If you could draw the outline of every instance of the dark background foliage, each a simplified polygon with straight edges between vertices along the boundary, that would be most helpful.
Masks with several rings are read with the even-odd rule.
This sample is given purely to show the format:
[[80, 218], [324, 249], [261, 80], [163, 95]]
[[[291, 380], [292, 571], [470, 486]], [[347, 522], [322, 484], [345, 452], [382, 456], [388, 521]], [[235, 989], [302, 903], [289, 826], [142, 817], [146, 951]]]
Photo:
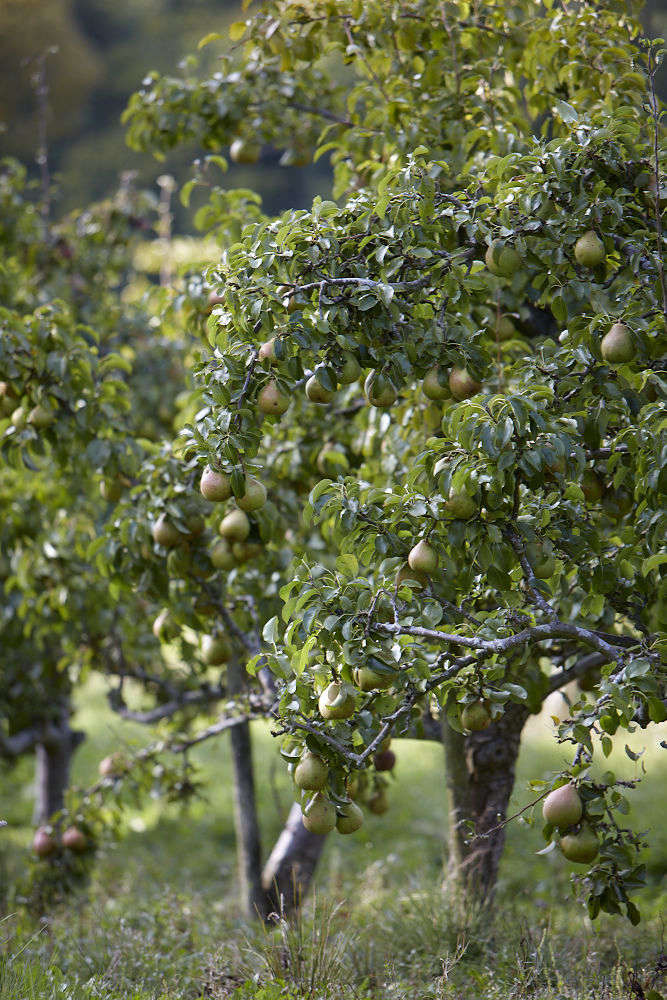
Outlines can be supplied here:
[[[34, 163], [38, 138], [39, 112], [33, 79], [40, 56], [52, 48], [47, 58], [48, 110], [46, 115], [50, 166], [60, 182], [60, 199], [55, 207], [58, 214], [102, 197], [115, 189], [122, 171], [138, 171], [137, 184], [150, 184], [160, 173], [171, 172], [182, 182], [189, 174], [189, 164], [198, 152], [195, 148], [181, 149], [160, 164], [148, 155], [141, 155], [126, 147], [120, 117], [128, 99], [148, 71], [174, 72], [180, 60], [197, 49], [198, 40], [210, 32], [226, 33], [228, 25], [242, 15], [238, 0], [2, 0], [0, 7], [0, 155], [15, 155], [27, 163]], [[279, 167], [277, 153], [265, 147], [259, 165], [230, 168], [227, 185], [248, 187], [261, 192], [267, 212], [274, 213], [286, 207], [305, 207], [326, 188], [327, 162], [304, 169]], [[199, 53], [202, 65], [214, 58], [214, 46]], [[175, 221], [183, 224], [184, 214]]]

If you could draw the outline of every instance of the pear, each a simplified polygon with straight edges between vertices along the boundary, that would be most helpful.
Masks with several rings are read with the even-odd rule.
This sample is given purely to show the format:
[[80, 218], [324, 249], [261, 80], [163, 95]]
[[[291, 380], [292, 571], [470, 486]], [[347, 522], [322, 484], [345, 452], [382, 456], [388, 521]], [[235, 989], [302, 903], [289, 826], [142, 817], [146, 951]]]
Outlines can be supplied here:
[[348, 352], [343, 353], [342, 365], [337, 371], [337, 377], [339, 384], [346, 385], [356, 382], [359, 378], [361, 374], [361, 367], [355, 356]]
[[451, 391], [448, 384], [447, 379], [440, 380], [439, 374], [444, 371], [438, 364], [427, 372], [422, 383], [422, 390], [427, 398], [438, 401], [451, 397]]
[[203, 471], [200, 481], [200, 492], [207, 500], [215, 502], [222, 502], [228, 500], [232, 493], [231, 482], [231, 477], [224, 473], [213, 470], [210, 466], [206, 466]]
[[43, 858], [48, 857], [57, 851], [57, 842], [47, 827], [39, 827], [35, 832], [32, 844], [33, 851], [38, 857]]
[[250, 531], [250, 523], [244, 511], [238, 509], [234, 509], [227, 514], [220, 523], [218, 530], [220, 535], [225, 538], [230, 542], [240, 542], [245, 541]]
[[565, 829], [579, 822], [583, 813], [583, 807], [581, 799], [575, 787], [571, 782], [552, 791], [545, 799], [543, 805], [543, 816], [546, 822], [561, 829]]
[[170, 521], [165, 514], [161, 514], [151, 528], [154, 541], [158, 544], [167, 548], [171, 548], [184, 541], [184, 537]]
[[232, 143], [230, 147], [230, 158], [234, 163], [242, 165], [252, 165], [257, 163], [260, 157], [261, 147], [259, 144], [243, 138], [237, 137]]
[[449, 376], [449, 387], [452, 395], [458, 402], [471, 397], [480, 392], [482, 388], [482, 384], [472, 377], [465, 368], [453, 367]]
[[600, 501], [603, 495], [604, 489], [604, 484], [600, 478], [594, 470], [587, 468], [583, 473], [581, 483], [581, 488], [587, 502], [592, 503], [596, 503]]
[[395, 578], [395, 585], [397, 589], [404, 583], [415, 589], [420, 589], [428, 585], [429, 580], [428, 575], [422, 571], [414, 570], [406, 563], [398, 569]]
[[331, 682], [319, 696], [318, 706], [321, 716], [326, 719], [347, 719], [355, 712], [355, 691], [350, 685], [338, 682]]
[[244, 511], [251, 512], [260, 508], [266, 503], [267, 497], [267, 491], [261, 481], [254, 477], [247, 477], [245, 483], [245, 491], [243, 495], [236, 498], [237, 505]]
[[371, 812], [377, 815], [383, 814], [389, 809], [389, 804], [386, 795], [385, 789], [382, 787], [375, 790], [368, 800], [368, 807]]
[[335, 392], [325, 387], [318, 379], [316, 375], [312, 375], [306, 382], [305, 390], [307, 398], [312, 402], [320, 404], [328, 404], [335, 397]]
[[98, 771], [101, 777], [107, 778], [111, 777], [115, 778], [123, 774], [127, 769], [127, 763], [124, 755], [120, 752], [115, 752], [101, 760], [98, 766]]
[[456, 492], [451, 489], [448, 498], [445, 504], [445, 509], [448, 514], [457, 519], [468, 519], [475, 515], [478, 510], [478, 506], [473, 498], [462, 492]]
[[38, 429], [44, 429], [48, 427], [54, 422], [55, 418], [54, 414], [52, 410], [39, 404], [30, 410], [27, 417], [27, 423]]
[[381, 408], [387, 408], [392, 406], [396, 402], [397, 396], [396, 390], [392, 382], [382, 374], [375, 371], [371, 371], [366, 378], [364, 385], [364, 391], [369, 404]]
[[574, 249], [575, 260], [581, 265], [588, 268], [595, 268], [605, 260], [606, 254], [605, 248], [603, 243], [594, 231], [589, 230], [577, 240]]
[[291, 286], [285, 285], [280, 285], [276, 290], [278, 295], [282, 300], [289, 314], [293, 313], [301, 307], [296, 298], [295, 291]]
[[505, 342], [517, 336], [517, 331], [512, 320], [507, 316], [503, 315], [498, 318], [494, 328], [495, 338], [500, 342]]
[[538, 544], [529, 544], [526, 548], [527, 556], [532, 568], [534, 576], [538, 579], [548, 579], [555, 573], [556, 567], [556, 562], [552, 552]]
[[269, 365], [273, 364], [276, 359], [275, 352], [275, 348], [276, 338], [272, 338], [260, 346], [258, 353], [258, 361], [263, 364], [267, 363]]
[[227, 638], [219, 633], [215, 635], [207, 635], [202, 638], [201, 649], [202, 647], [202, 657], [205, 663], [210, 666], [217, 666], [227, 662], [230, 658], [232, 652], [230, 644]]
[[123, 489], [123, 484], [119, 478], [108, 477], [101, 480], [99, 486], [100, 494], [104, 500], [110, 503], [116, 503], [121, 497]]
[[487, 728], [491, 723], [491, 717], [486, 702], [482, 700], [478, 700], [467, 705], [462, 709], [460, 717], [461, 724], [463, 729], [473, 732], [481, 731]]
[[82, 853], [86, 851], [88, 847], [88, 839], [84, 833], [77, 826], [70, 826], [64, 832], [62, 836], [62, 842], [63, 846], [75, 853]]
[[590, 826], [584, 824], [578, 832], [567, 834], [560, 838], [559, 847], [564, 856], [570, 861], [581, 864], [589, 864], [596, 858], [599, 852], [599, 843], [596, 835]]
[[312, 790], [319, 791], [326, 785], [328, 776], [329, 769], [327, 763], [318, 755], [308, 751], [305, 751], [295, 769], [294, 776], [294, 781], [297, 786], [304, 790]]
[[309, 832], [317, 834], [324, 835], [332, 831], [336, 825], [336, 810], [334, 805], [328, 797], [318, 792], [310, 801], [303, 810], [302, 819], [303, 824]]
[[252, 542], [244, 541], [242, 542], [235, 542], [232, 546], [232, 553], [236, 563], [244, 563], [259, 556], [263, 550], [262, 544], [258, 542]]
[[166, 639], [170, 630], [171, 620], [170, 612], [167, 608], [163, 608], [158, 614], [153, 622], [152, 631], [156, 639], [161, 641]]
[[216, 569], [227, 570], [231, 570], [235, 565], [235, 561], [231, 546], [226, 538], [220, 538], [213, 546], [210, 552], [210, 558], [213, 565]]
[[625, 324], [615, 323], [604, 336], [600, 345], [601, 355], [604, 361], [613, 365], [629, 362], [637, 355], [630, 330]]
[[438, 553], [425, 540], [421, 540], [412, 548], [408, 556], [408, 562], [409, 566], [412, 570], [422, 572], [430, 575], [435, 572], [438, 566]]
[[281, 392], [276, 382], [271, 379], [259, 392], [257, 398], [257, 404], [260, 411], [268, 415], [280, 416], [285, 413], [289, 406], [290, 399]]
[[19, 406], [14, 409], [11, 414], [10, 421], [13, 426], [19, 430], [23, 429], [26, 425], [27, 421], [27, 413], [25, 407]]
[[380, 750], [374, 755], [374, 764], [376, 771], [380, 772], [387, 771], [392, 771], [396, 763], [396, 754], [390, 749]]
[[395, 678], [393, 674], [375, 671], [370, 666], [356, 668], [354, 672], [354, 681], [356, 685], [361, 691], [366, 692], [375, 690], [386, 689], [392, 686]]
[[339, 807], [336, 822], [336, 828], [339, 833], [344, 834], [351, 834], [357, 831], [363, 825], [364, 819], [362, 810], [356, 803], [351, 801]]
[[488, 269], [495, 275], [511, 278], [522, 266], [522, 257], [514, 247], [507, 245], [499, 246], [497, 242], [493, 242], [487, 249], [485, 256], [485, 262]]

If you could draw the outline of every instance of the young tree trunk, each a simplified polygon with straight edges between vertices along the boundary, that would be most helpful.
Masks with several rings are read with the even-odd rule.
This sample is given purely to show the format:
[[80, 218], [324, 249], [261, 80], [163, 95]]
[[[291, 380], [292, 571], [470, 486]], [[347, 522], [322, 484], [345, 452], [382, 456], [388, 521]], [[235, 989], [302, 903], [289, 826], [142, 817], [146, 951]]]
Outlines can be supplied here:
[[36, 745], [35, 800], [33, 819], [36, 825], [46, 823], [53, 814], [63, 809], [64, 797], [69, 784], [71, 761], [75, 750], [84, 738], [84, 733], [70, 729], [69, 725], [66, 721], [61, 729], [49, 734], [48, 738]]
[[[261, 850], [260, 828], [257, 812], [250, 727], [246, 722], [231, 729], [231, 750], [234, 781], [234, 806], [238, 867], [242, 898], [247, 916], [265, 918], [268, 912], [269, 905], [266, 893], [262, 887]], [[228, 685], [230, 694], [236, 694], [245, 686], [242, 666], [237, 662], [228, 664]]]
[[530, 713], [524, 706], [510, 705], [502, 717], [485, 730], [465, 736], [453, 730], [445, 720], [442, 735], [446, 759], [446, 781], [449, 821], [449, 876], [455, 886], [481, 900], [492, 897], [497, 879], [499, 865], [505, 841], [505, 827], [493, 829], [507, 817], [507, 809], [513, 788], [522, 729]]
[[326, 836], [311, 833], [303, 826], [301, 809], [298, 803], [294, 803], [291, 809], [284, 827], [266, 863], [262, 877], [262, 883], [273, 911], [281, 914], [288, 915], [298, 908], [310, 888], [316, 867], [324, 846]]

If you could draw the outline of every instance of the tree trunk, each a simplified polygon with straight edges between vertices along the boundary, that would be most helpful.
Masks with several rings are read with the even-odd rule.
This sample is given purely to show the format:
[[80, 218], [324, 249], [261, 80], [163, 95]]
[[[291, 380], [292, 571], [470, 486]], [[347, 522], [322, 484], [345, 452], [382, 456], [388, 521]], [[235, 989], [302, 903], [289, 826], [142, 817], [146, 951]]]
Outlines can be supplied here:
[[[250, 726], [246, 722], [232, 728], [230, 733], [232, 761], [234, 780], [234, 806], [238, 867], [242, 899], [247, 916], [265, 918], [268, 911], [268, 902], [266, 894], [262, 887], [261, 872], [261, 844], [256, 802]], [[242, 667], [237, 663], [229, 663], [228, 668], [228, 685], [230, 694], [235, 694], [243, 689], [245, 680]]]
[[301, 809], [298, 803], [293, 804], [284, 827], [265, 866], [262, 878], [262, 883], [274, 912], [287, 915], [298, 908], [309, 889], [327, 836], [310, 833], [303, 825]]
[[442, 735], [446, 758], [446, 780], [449, 822], [449, 877], [453, 885], [480, 900], [492, 897], [497, 879], [499, 865], [505, 841], [505, 827], [495, 829], [507, 816], [507, 808], [513, 790], [521, 733], [529, 712], [524, 706], [510, 705], [502, 717], [485, 730], [465, 736], [453, 730], [445, 720]]
[[64, 796], [69, 784], [70, 768], [73, 753], [84, 738], [84, 733], [70, 729], [67, 722], [57, 734], [50, 734], [48, 739], [36, 745], [35, 800], [33, 819], [36, 825], [46, 823], [52, 815], [62, 810], [64, 805]]

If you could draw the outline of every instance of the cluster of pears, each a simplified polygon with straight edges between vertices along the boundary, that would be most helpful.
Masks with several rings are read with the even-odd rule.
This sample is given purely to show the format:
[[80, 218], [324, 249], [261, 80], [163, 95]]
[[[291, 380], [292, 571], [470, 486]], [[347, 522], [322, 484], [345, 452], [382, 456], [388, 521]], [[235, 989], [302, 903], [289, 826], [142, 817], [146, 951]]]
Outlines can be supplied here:
[[33, 852], [40, 858], [46, 858], [51, 857], [63, 850], [69, 851], [75, 854], [82, 854], [91, 849], [92, 843], [89, 837], [77, 825], [71, 825], [65, 829], [59, 839], [57, 833], [51, 826], [39, 826], [34, 835], [32, 845]]
[[17, 405], [17, 394], [13, 386], [8, 381], [0, 381], [0, 417], [9, 417], [11, 423], [18, 431], [30, 426], [37, 430], [45, 430], [55, 422], [55, 412], [49, 406], [39, 403], [29, 408], [23, 405]]
[[449, 372], [440, 365], [434, 365], [426, 374], [422, 382], [422, 390], [427, 398], [433, 401], [441, 401], [452, 398], [458, 402], [472, 397], [482, 390], [482, 383], [473, 377], [465, 367], [453, 366]]
[[[262, 545], [247, 541], [252, 527], [247, 515], [261, 508], [267, 502], [267, 491], [262, 482], [254, 476], [248, 476], [245, 481], [244, 494], [235, 498], [237, 505], [223, 517], [218, 528], [220, 538], [213, 547], [210, 554], [213, 565], [218, 569], [227, 570], [259, 554]], [[200, 484], [200, 491], [207, 500], [214, 502], [225, 502], [232, 497], [231, 475], [206, 466], [202, 473]]]
[[[305, 827], [312, 833], [327, 834], [335, 828], [342, 834], [354, 834], [363, 824], [363, 812], [356, 800], [361, 799], [372, 813], [379, 815], [387, 811], [388, 806], [383, 779], [376, 780], [370, 789], [365, 774], [356, 775], [348, 785], [349, 801], [335, 805], [325, 792], [330, 769], [324, 758], [307, 749], [302, 755], [294, 771], [294, 783], [302, 792], [313, 793], [304, 805], [302, 820]], [[397, 758], [390, 748], [390, 741], [387, 737], [374, 755], [375, 772], [385, 772], [393, 770]]]
[[328, 781], [329, 769], [328, 765], [322, 757], [306, 749], [302, 755], [294, 771], [294, 784], [304, 792], [313, 792], [303, 807], [302, 820], [304, 826], [309, 832], [324, 835], [335, 829], [342, 834], [350, 834], [356, 832], [363, 824], [363, 813], [353, 800], [336, 806], [324, 791]]
[[543, 815], [545, 822], [558, 829], [559, 833], [558, 846], [565, 857], [570, 861], [581, 864], [589, 864], [597, 857], [599, 850], [599, 843], [595, 832], [583, 817], [583, 803], [574, 784], [570, 782], [552, 791], [545, 799], [543, 805]]

